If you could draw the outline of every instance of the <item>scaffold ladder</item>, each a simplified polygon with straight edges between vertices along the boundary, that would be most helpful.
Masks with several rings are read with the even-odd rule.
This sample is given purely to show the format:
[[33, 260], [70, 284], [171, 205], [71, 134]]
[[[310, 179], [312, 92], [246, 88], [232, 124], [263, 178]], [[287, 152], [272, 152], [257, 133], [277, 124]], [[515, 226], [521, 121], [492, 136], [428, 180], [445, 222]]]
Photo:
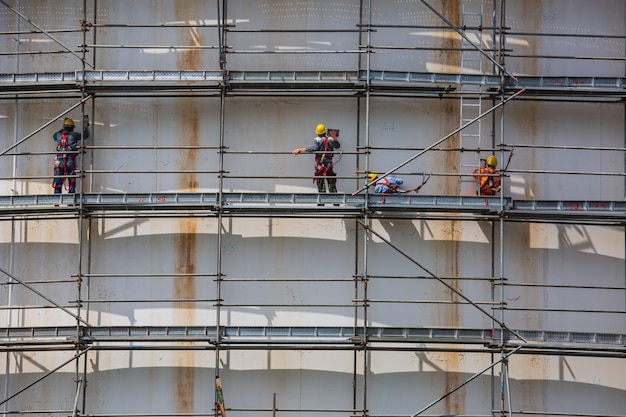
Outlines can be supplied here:
[[[461, 27], [464, 35], [461, 39], [462, 50], [461, 55], [461, 74], [479, 75], [483, 74], [483, 55], [474, 45], [481, 46], [483, 21], [483, 6], [481, 0], [467, 0], [462, 3]], [[481, 150], [482, 120], [479, 120], [460, 131], [460, 164], [462, 173], [471, 173], [481, 165], [481, 152], [473, 150]], [[460, 100], [460, 126], [464, 126], [470, 121], [478, 117], [482, 112], [481, 84], [469, 83], [462, 80], [460, 86], [461, 95]], [[470, 195], [478, 191], [477, 182], [472, 176], [462, 176], [460, 180], [460, 195]]]

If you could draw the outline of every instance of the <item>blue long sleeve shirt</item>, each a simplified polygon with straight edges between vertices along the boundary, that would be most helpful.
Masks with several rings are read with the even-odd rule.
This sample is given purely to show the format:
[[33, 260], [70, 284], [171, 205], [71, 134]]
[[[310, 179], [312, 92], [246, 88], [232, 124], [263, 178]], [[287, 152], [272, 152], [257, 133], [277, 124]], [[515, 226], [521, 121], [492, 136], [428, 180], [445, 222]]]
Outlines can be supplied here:
[[[306, 148], [306, 152], [313, 153], [311, 152], [330, 151], [340, 148], [340, 142], [330, 137], [317, 136], [319, 137], [314, 138], [312, 145]], [[324, 162], [328, 162], [332, 160], [333, 154], [324, 155], [318, 154], [316, 156], [316, 161]]]
[[393, 193], [397, 192], [397, 189], [399, 185], [403, 184], [403, 179], [396, 177], [388, 176], [376, 182], [374, 193]]
[[62, 136], [65, 130], [61, 129], [53, 134], [53, 139], [57, 144], [57, 151], [76, 151], [76, 147], [79, 141], [83, 139], [88, 139], [90, 134], [88, 128], [83, 129], [83, 135], [77, 132], [71, 131], [67, 131], [67, 142], [70, 148], [71, 149], [60, 149]]

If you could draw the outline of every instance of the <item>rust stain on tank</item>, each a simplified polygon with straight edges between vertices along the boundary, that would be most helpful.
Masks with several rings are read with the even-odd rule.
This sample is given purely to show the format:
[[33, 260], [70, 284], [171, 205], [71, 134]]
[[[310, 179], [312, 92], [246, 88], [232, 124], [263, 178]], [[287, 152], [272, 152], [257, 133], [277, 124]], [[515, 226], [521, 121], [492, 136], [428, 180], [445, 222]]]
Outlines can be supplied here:
[[[525, 30], [539, 33], [543, 31], [542, 23], [543, 9], [543, 2], [536, 0], [531, 0], [519, 3], [523, 9], [524, 24]], [[523, 125], [528, 138], [533, 144], [537, 140], [538, 128], [538, 106], [524, 106], [523, 110], [521, 113], [524, 121]], [[541, 72], [538, 59], [529, 58], [522, 61], [522, 70], [524, 74], [537, 75]], [[533, 198], [536, 194], [536, 176], [527, 176], [525, 187], [528, 198]], [[528, 37], [529, 46], [527, 50], [522, 53], [532, 55], [537, 55], [539, 48], [537, 43], [541, 41], [541, 37]], [[536, 169], [536, 150], [531, 147], [527, 161], [526, 169]]]
[[[187, 143], [179, 143], [180, 145], [199, 146], [199, 134], [200, 124], [197, 105], [186, 99], [181, 99], [178, 107], [182, 114], [181, 119], [185, 134], [178, 137], [178, 139], [188, 141]], [[202, 56], [203, 58], [203, 50], [199, 49], [189, 49], [177, 51], [177, 68], [180, 70], [198, 70], [203, 69]], [[189, 22], [188, 16], [199, 16], [204, 11], [198, 10], [199, 5], [198, 2], [190, 0], [181, 0], [175, 2], [175, 12], [177, 20], [182, 21]], [[182, 32], [179, 35], [179, 45], [202, 46], [202, 41], [201, 36], [197, 28], [181, 28]], [[197, 159], [198, 151], [194, 149], [189, 149], [181, 153], [184, 170], [188, 171], [197, 170]], [[198, 182], [195, 174], [181, 174], [179, 182], [180, 188], [185, 192], [192, 192], [196, 190]]]
[[[441, 274], [452, 277], [458, 277], [461, 268], [459, 262], [463, 235], [462, 222], [458, 221], [445, 222], [443, 227], [447, 230], [447, 241], [443, 243], [444, 247], [442, 251], [443, 258], [445, 261]], [[464, 354], [457, 352], [447, 352], [443, 354], [446, 365], [445, 383], [446, 385], [445, 390], [448, 392], [455, 388], [463, 382], [461, 376], [464, 371]], [[447, 290], [448, 299], [453, 304], [441, 306], [442, 318], [442, 322], [446, 327], [457, 328], [463, 327], [461, 322], [460, 305], [453, 303], [458, 301], [462, 301], [457, 294], [450, 290]], [[458, 392], [445, 399], [446, 413], [456, 415], [464, 414], [465, 410], [465, 398], [463, 392]], [[459, 280], [449, 280], [448, 283], [453, 289], [459, 292], [464, 292]]]
[[[460, 113], [459, 104], [454, 100], [443, 100], [442, 103], [439, 133], [442, 137], [449, 132], [453, 131], [459, 127], [460, 119]], [[437, 161], [435, 166], [442, 166], [446, 172], [460, 172], [460, 153], [457, 151], [447, 151], [443, 152], [437, 152], [432, 154]], [[441, 189], [445, 195], [458, 195], [460, 188], [460, 177], [452, 176], [446, 176], [439, 180]], [[443, 148], [451, 149], [460, 147], [460, 135], [457, 133], [442, 144]]]
[[[529, 0], [519, 3], [522, 8], [523, 24], [524, 31], [539, 33], [543, 31], [542, 23], [543, 9], [543, 1], [539, 0]], [[535, 58], [524, 58], [521, 63], [523, 73], [529, 75], [540, 75], [539, 63], [539, 59]], [[528, 49], [520, 52], [522, 53], [531, 56], [537, 55], [539, 43], [543, 41], [541, 37], [535, 37], [532, 36], [524, 38], [528, 41]], [[520, 22], [519, 26], [522, 27], [522, 23]]]
[[[174, 239], [175, 251], [175, 269], [177, 273], [182, 274], [175, 277], [174, 290], [175, 300], [196, 298], [195, 276], [182, 275], [195, 273], [197, 268], [197, 225], [195, 219], [180, 219], [179, 229]], [[179, 352], [177, 364], [176, 379], [176, 411], [181, 412], [193, 411], [194, 400], [195, 368], [193, 351]], [[195, 323], [195, 303], [179, 303], [174, 307], [173, 314], [176, 323], [191, 324]]]
[[[458, 73], [459, 71], [461, 60], [461, 51], [447, 51], [443, 50], [435, 52], [435, 62], [441, 63], [442, 67], [442, 72]], [[460, 26], [461, 22], [461, 0], [442, 0], [442, 13], [446, 19], [456, 26]], [[461, 36], [448, 36], [449, 31], [444, 31], [440, 37], [440, 48], [453, 48], [457, 49], [461, 47]]]
[[[439, 135], [442, 137], [459, 127], [460, 119], [460, 112], [459, 103], [455, 100], [450, 100], [446, 99], [441, 101], [441, 113]], [[443, 72], [457, 73], [459, 71], [461, 60], [460, 52], [435, 51], [435, 61], [441, 63]], [[440, 166], [445, 167], [445, 171], [450, 172], [455, 172], [459, 171], [460, 163], [460, 153], [452, 151], [436, 152], [432, 154], [436, 161], [434, 166]], [[442, 0], [442, 8], [438, 8], [446, 18], [454, 24], [459, 25], [461, 21], [461, 5], [459, 0]], [[439, 186], [445, 195], [454, 195], [458, 194], [460, 188], [459, 177], [448, 176], [437, 180], [441, 181]], [[445, 31], [439, 39], [439, 47], [444, 48], [460, 48], [461, 44], [461, 38], [457, 36], [450, 37], [446, 35], [449, 31]], [[457, 134], [442, 143], [442, 147], [449, 148], [458, 148], [460, 135]]]
[[[178, 51], [177, 60], [177, 66], [179, 70], [199, 70], [203, 67], [202, 63], [203, 49], [187, 49]], [[198, 16], [200, 11], [193, 12], [198, 6], [198, 2], [194, 0], [179, 0], [175, 2], [175, 11], [177, 20], [189, 22], [188, 16]], [[180, 35], [180, 41], [179, 45], [192, 46], [201, 46], [202, 42], [201, 35], [197, 28], [192, 27], [180, 29], [183, 31]]]
[[[197, 273], [197, 220], [192, 218], [184, 218], [179, 220], [177, 233], [174, 239], [175, 269], [180, 275], [175, 277], [174, 292], [176, 299], [197, 299], [196, 277], [185, 275]], [[177, 104], [180, 114], [179, 120], [184, 132], [176, 137], [176, 144], [191, 148], [179, 150], [180, 166], [183, 171], [193, 171], [198, 169], [198, 150], [192, 148], [199, 145], [199, 136], [200, 124], [198, 106], [187, 99], [181, 98]], [[195, 356], [193, 351], [185, 351], [178, 354], [176, 373], [176, 411], [181, 413], [194, 412], [195, 386]], [[191, 49], [177, 52], [177, 66], [179, 70], [195, 70], [201, 67], [201, 50]], [[173, 309], [175, 323], [190, 324], [196, 323], [196, 303], [179, 303]], [[198, 186], [196, 174], [187, 172], [178, 174], [178, 186], [184, 192], [194, 192]], [[196, 46], [201, 45], [200, 36], [195, 28], [188, 28], [180, 35], [179, 44]], [[192, 13], [195, 2], [185, 1], [176, 1], [175, 6], [178, 20], [185, 21], [185, 16]]]
[[[189, 149], [182, 150], [180, 155], [182, 160], [181, 163], [184, 171], [193, 171], [198, 169], [198, 150], [193, 148], [199, 146], [200, 141], [199, 138], [200, 122], [198, 114], [198, 110], [196, 106], [187, 102], [181, 102], [181, 108], [183, 113], [181, 118], [182, 124], [185, 127], [183, 135], [178, 136], [179, 142], [185, 140], [187, 143], [177, 143], [180, 145], [189, 146]], [[185, 192], [195, 192], [198, 186], [198, 182], [196, 174], [189, 172], [179, 174], [179, 187]]]
[[[189, 218], [179, 220], [179, 230], [174, 239], [176, 258], [175, 260], [176, 264], [175, 269], [177, 273], [184, 274], [176, 277], [174, 289], [176, 299], [188, 299], [195, 298], [195, 277], [185, 275], [196, 273], [197, 236], [196, 232], [197, 226], [197, 219]], [[180, 303], [175, 312], [181, 311], [185, 316], [184, 319], [186, 323], [192, 323], [194, 312], [194, 305], [191, 303]]]
[[[192, 363], [188, 363], [184, 358], [178, 361], [176, 381], [177, 379], [176, 394], [176, 412], [190, 412], [194, 411], [194, 397], [195, 368]], [[191, 354], [188, 352], [181, 354], [185, 356]]]
[[[460, 269], [459, 263], [461, 246], [463, 241], [463, 223], [455, 220], [442, 224], [446, 231], [447, 241], [443, 243], [443, 257], [447, 261], [443, 263], [442, 275], [457, 277]], [[443, 354], [446, 365], [445, 390], [448, 392], [460, 385], [463, 381], [461, 376], [465, 369], [464, 354], [456, 352], [449, 352]], [[442, 106], [441, 132], [451, 132], [459, 127], [460, 119], [460, 112], [459, 103], [453, 100], [444, 100]], [[461, 0], [442, 0], [442, 14], [451, 22], [457, 26], [461, 24]], [[460, 415], [465, 413], [465, 398], [463, 392], [456, 392], [444, 400], [446, 414]], [[461, 52], [441, 52], [440, 58], [443, 65], [442, 72], [458, 73], [461, 65]], [[452, 304], [444, 307], [443, 322], [448, 326], [457, 328], [462, 326], [458, 304]], [[460, 153], [452, 151], [443, 152], [446, 171], [455, 172], [460, 172]], [[451, 195], [457, 194], [460, 189], [460, 178], [451, 176], [445, 180], [444, 193]], [[461, 48], [461, 38], [442, 37], [442, 48]], [[460, 146], [459, 133], [444, 142], [447, 148], [456, 148]], [[461, 292], [460, 281], [449, 280], [451, 287]], [[450, 301], [459, 301], [459, 297], [451, 291], [447, 290]]]
[[[194, 274], [197, 269], [197, 226], [196, 219], [180, 219], [178, 227], [178, 232], [174, 237], [175, 271], [181, 275], [175, 277], [174, 286], [174, 296], [176, 300], [196, 298], [196, 277], [184, 274]], [[193, 350], [179, 353], [176, 375], [176, 411], [181, 412], [188, 412], [193, 411], [194, 401], [195, 367]], [[195, 323], [195, 303], [180, 303], [174, 306], [173, 314], [176, 323], [191, 324]]]

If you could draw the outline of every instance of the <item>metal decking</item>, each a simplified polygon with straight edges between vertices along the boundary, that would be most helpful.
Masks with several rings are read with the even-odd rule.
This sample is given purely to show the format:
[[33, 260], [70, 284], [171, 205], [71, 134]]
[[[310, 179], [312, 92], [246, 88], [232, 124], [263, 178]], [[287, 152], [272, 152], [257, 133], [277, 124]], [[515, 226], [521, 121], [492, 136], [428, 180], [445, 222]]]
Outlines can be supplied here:
[[530, 94], [625, 96], [626, 92], [626, 77], [567, 77], [521, 76], [516, 79], [494, 75], [481, 75], [395, 71], [357, 71], [226, 71], [145, 70], [139, 71], [95, 70], [45, 73], [0, 74], [0, 92], [11, 93], [57, 89], [69, 90], [83, 88], [86, 92], [182, 90], [190, 91], [211, 90], [218, 91], [226, 86], [229, 91], [263, 89], [298, 89], [364, 91], [367, 85], [374, 92], [378, 90], [404, 90], [438, 95], [456, 90], [458, 86], [470, 84], [480, 86], [486, 94], [512, 93], [524, 89]]
[[626, 201], [611, 201], [557, 200], [551, 201], [529, 200], [515, 200], [508, 197], [441, 196], [437, 195], [395, 194], [391, 195], [369, 194], [267, 193], [140, 193], [114, 194], [97, 193], [93, 194], [20, 195], [0, 196], [0, 218], [20, 215], [75, 211], [81, 209], [88, 212], [107, 211], [173, 211], [186, 210], [210, 212], [226, 211], [232, 214], [240, 213], [277, 214], [284, 212], [313, 213], [335, 212], [349, 215], [366, 211], [419, 213], [448, 212], [503, 217], [507, 219], [542, 219], [548, 221], [564, 221], [568, 219], [583, 219], [623, 224], [626, 220]]
[[[486, 349], [499, 347], [512, 348], [522, 346], [533, 352], [539, 349], [546, 351], [568, 349], [602, 352], [619, 356], [626, 356], [626, 334], [614, 334], [579, 332], [518, 330], [514, 331], [495, 329], [369, 327], [365, 330], [360, 327], [310, 327], [220, 326], [219, 331], [220, 344], [243, 347], [256, 345], [279, 346], [290, 343], [301, 345], [325, 344], [340, 348], [358, 349], [366, 343], [372, 345], [387, 344], [389, 349], [402, 344], [440, 344], [479, 345]], [[215, 344], [218, 338], [218, 329], [213, 326], [61, 326], [57, 327], [10, 327], [0, 328], [0, 346], [7, 348], [20, 346], [65, 345], [73, 346], [77, 344], [105, 346], [109, 343], [151, 343], [155, 346], [160, 343], [200, 343]]]

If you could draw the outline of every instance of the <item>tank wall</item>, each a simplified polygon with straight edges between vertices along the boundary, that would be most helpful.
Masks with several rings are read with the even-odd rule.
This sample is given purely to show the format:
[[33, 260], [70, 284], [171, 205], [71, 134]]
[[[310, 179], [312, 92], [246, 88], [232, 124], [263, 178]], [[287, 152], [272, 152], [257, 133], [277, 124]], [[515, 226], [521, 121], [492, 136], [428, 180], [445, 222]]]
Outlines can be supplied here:
[[[373, 233], [365, 253], [363, 228], [352, 218], [136, 217], [130, 213], [127, 218], [45, 219], [0, 221], [0, 266], [14, 277], [44, 291], [48, 301], [22, 285], [0, 285], [0, 303], [7, 307], [0, 314], [5, 326], [75, 326], [76, 318], [52, 304], [76, 312], [76, 299], [90, 300], [85, 316], [94, 326], [345, 326], [490, 328], [494, 316], [512, 329], [624, 334], [625, 228], [587, 224], [504, 223], [468, 220], [463, 217], [368, 220]], [[353, 97], [226, 97], [222, 141], [228, 152], [219, 155], [221, 102], [218, 97], [130, 97], [97, 97], [84, 107], [92, 121], [82, 190], [96, 193], [216, 192], [222, 163], [224, 192], [313, 193], [313, 155], [292, 155], [293, 148], [310, 146], [317, 122], [341, 130], [342, 154], [336, 168], [339, 193], [352, 193], [365, 184], [365, 171], [386, 173], [459, 127], [460, 111], [458, 100], [371, 97], [368, 117], [364, 115], [365, 99]], [[212, 410], [215, 364], [219, 362], [227, 406], [240, 409], [240, 415], [255, 415], [253, 407], [271, 412], [274, 400], [283, 409], [335, 409], [326, 415], [343, 416], [366, 396], [369, 414], [412, 414], [498, 359], [484, 353], [439, 351], [440, 346], [416, 344], [412, 352], [235, 349], [216, 353], [205, 342], [188, 345], [189, 351], [152, 351], [148, 342], [126, 349], [88, 352], [80, 359], [86, 370], [85, 412], [93, 414], [206, 412]], [[514, 100], [483, 122], [482, 143], [535, 145], [496, 155], [510, 170], [503, 185], [503, 194], [520, 200], [624, 200], [624, 154], [608, 148], [624, 148], [624, 104], [608, 102], [543, 102]], [[507, 70], [518, 75], [622, 77], [624, 60], [597, 61], [527, 58], [525, 54], [624, 56], [624, 3], [608, 1], [507, 1], [507, 25], [515, 32], [619, 33], [623, 38], [595, 41], [514, 34], [507, 37]], [[623, 359], [523, 355], [510, 357], [511, 408], [516, 409], [615, 415], [623, 414], [626, 370]], [[363, 67], [364, 32], [249, 33], [232, 30], [226, 42], [233, 50], [225, 67], [234, 70], [355, 70]], [[208, 48], [173, 49], [174, 45], [205, 47], [219, 44], [216, 27], [174, 28], [98, 27], [89, 31], [86, 42], [142, 45], [146, 48], [100, 48], [95, 55], [96, 68], [111, 70], [219, 70], [217, 50]], [[359, 1], [228, 1], [228, 21], [237, 29], [356, 29], [362, 21]], [[371, 33], [373, 46], [403, 45], [414, 50], [381, 49], [370, 57], [373, 70], [461, 73], [459, 55], [435, 49], [460, 46], [460, 38], [451, 31], [383, 27]], [[214, 3], [194, 1], [101, 0], [88, 3], [87, 16], [101, 24], [215, 24], [218, 14]], [[0, 163], [0, 194], [50, 194], [54, 143], [51, 135], [62, 126], [60, 119], [15, 148], [23, 153]], [[397, 170], [407, 186], [418, 187], [427, 174], [434, 174], [419, 193], [429, 195], [468, 195], [459, 175], [472, 173], [462, 162], [460, 135], [456, 135]], [[23, 97], [0, 101], [0, 151], [10, 147], [78, 102], [78, 97], [63, 97], [40, 101]], [[10, 402], [7, 409], [72, 409], [76, 385], [73, 362]], [[4, 353], [0, 392], [13, 393], [73, 356], [70, 352]], [[490, 393], [500, 396], [498, 364], [493, 378], [486, 373], [430, 410], [426, 414], [491, 414]], [[418, 1], [372, 1], [371, 22], [380, 25], [443, 25], [442, 21]], [[77, 1], [20, 1], [16, 8], [46, 28], [78, 27], [83, 15]], [[0, 72], [80, 71], [76, 57], [66, 54], [32, 54], [0, 59]], [[42, 34], [22, 34], [17, 41], [0, 35], [1, 50], [11, 52], [63, 49]], [[451, 22], [460, 22], [460, 2], [430, 1]], [[4, 8], [0, 20], [7, 31], [25, 29], [28, 24]], [[73, 49], [84, 41], [80, 32], [53, 35]], [[79, 107], [68, 114], [83, 129]], [[367, 316], [354, 305], [367, 296]], [[503, 291], [488, 278], [501, 276], [506, 284]], [[367, 156], [356, 152], [365, 145], [377, 149]], [[501, 302], [508, 307], [502, 318], [496, 306]], [[79, 271], [85, 275], [79, 292], [76, 282]], [[591, 285], [603, 288], [582, 290], [571, 287]], [[366, 294], [359, 278], [368, 277]], [[494, 6], [485, 0], [485, 13]], [[483, 149], [477, 159], [492, 153]]]

